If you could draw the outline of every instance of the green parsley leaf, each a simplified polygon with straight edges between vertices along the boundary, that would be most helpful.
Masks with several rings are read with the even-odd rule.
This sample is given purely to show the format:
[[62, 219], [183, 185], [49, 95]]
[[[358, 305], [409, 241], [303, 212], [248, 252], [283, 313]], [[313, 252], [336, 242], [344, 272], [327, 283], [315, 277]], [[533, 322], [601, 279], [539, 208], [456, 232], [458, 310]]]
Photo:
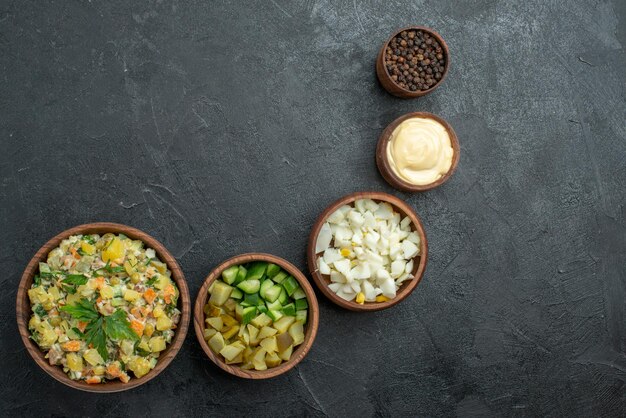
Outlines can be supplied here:
[[147, 280], [146, 285], [149, 286], [153, 286], [159, 278], [159, 276], [160, 275], [156, 274], [154, 276]]
[[96, 241], [96, 239], [91, 235], [86, 235], [88, 236], [83, 236], [83, 240], [92, 245], [94, 245]]
[[94, 321], [100, 316], [93, 302], [90, 301], [84, 298], [82, 298], [73, 305], [67, 305], [60, 308], [61, 311], [69, 313], [72, 317], [79, 321], [88, 322]]
[[45, 309], [41, 304], [37, 304], [33, 309], [33, 310], [38, 316], [42, 318], [48, 315], [48, 313]]
[[133, 331], [128, 320], [127, 314], [122, 310], [118, 309], [110, 316], [106, 317], [105, 324], [105, 331], [108, 338], [115, 340], [129, 339], [135, 341], [139, 339], [138, 335]]
[[76, 286], [83, 285], [87, 283], [88, 279], [87, 277], [81, 274], [67, 274], [61, 282], [63, 287], [63, 290], [70, 294], [76, 294]]
[[40, 286], [41, 284], [41, 277], [39, 275], [35, 275], [33, 281], [34, 285], [36, 286]]
[[85, 334], [86, 342], [93, 345], [101, 356], [106, 362], [108, 359], [108, 353], [106, 341], [106, 337], [105, 330], [103, 326], [104, 321], [104, 317], [100, 316], [95, 321], [88, 323]]

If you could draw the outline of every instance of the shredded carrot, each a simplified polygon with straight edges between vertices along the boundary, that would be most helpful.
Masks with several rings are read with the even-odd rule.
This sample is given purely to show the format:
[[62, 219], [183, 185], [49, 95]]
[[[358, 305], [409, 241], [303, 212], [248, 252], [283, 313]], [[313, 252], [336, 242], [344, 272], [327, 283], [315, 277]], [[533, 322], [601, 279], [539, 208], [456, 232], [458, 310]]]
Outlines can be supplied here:
[[122, 381], [124, 383], [128, 383], [129, 379], [129, 377], [126, 373], [122, 372], [119, 376], [120, 381]]
[[96, 300], [96, 303], [99, 304], [104, 300], [100, 297], [99, 296]]
[[77, 326], [78, 329], [82, 332], [84, 332], [86, 328], [86, 327], [89, 323], [90, 322], [82, 321], [78, 321]]
[[171, 303], [171, 297], [175, 295], [175, 290], [174, 286], [170, 284], [171, 285], [166, 286], [166, 287], [163, 291], [163, 297], [166, 303], [169, 304]]
[[113, 363], [107, 367], [107, 373], [112, 376], [115, 377], [119, 377], [121, 373], [121, 371], [117, 364]]
[[138, 307], [134, 307], [132, 308], [131, 308], [130, 312], [135, 318], [139, 318], [143, 316], [142, 313], [141, 309]]
[[63, 344], [62, 347], [64, 351], [74, 352], [79, 351], [80, 347], [80, 342], [75, 340], [70, 340]]
[[97, 289], [101, 289], [105, 284], [105, 278], [101, 276], [95, 279], [95, 285]]
[[71, 253], [75, 259], [79, 259], [81, 258], [80, 254], [78, 254], [77, 250], [74, 248], [70, 248], [70, 251]]
[[144, 328], [144, 324], [138, 321], [134, 320], [132, 320], [130, 325], [134, 332], [140, 337], [143, 335]]
[[92, 376], [94, 377], [89, 377], [89, 378], [85, 380], [87, 384], [99, 384], [101, 381], [99, 376]]
[[155, 291], [151, 288], [149, 288], [144, 292], [143, 297], [146, 301], [148, 304], [152, 304], [157, 295]]

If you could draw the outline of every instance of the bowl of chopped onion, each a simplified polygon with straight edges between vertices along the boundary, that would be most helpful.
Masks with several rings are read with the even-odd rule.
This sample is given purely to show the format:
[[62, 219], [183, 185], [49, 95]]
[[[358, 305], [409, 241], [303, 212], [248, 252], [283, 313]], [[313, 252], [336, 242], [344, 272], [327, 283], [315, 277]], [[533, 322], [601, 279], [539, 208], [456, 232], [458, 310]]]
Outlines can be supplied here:
[[333, 203], [320, 215], [311, 232], [307, 252], [309, 270], [319, 289], [334, 303], [344, 308], [355, 311], [376, 311], [391, 307], [402, 301], [412, 292], [422, 279], [427, 262], [428, 248], [426, 235], [420, 219], [410, 206], [394, 196], [380, 192], [358, 192], [346, 196]]

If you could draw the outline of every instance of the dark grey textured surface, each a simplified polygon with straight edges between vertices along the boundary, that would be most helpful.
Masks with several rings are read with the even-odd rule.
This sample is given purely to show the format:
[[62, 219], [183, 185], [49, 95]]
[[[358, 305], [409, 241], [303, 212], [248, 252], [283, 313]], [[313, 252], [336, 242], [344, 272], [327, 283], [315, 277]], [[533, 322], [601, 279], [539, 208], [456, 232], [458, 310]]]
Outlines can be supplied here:
[[[626, 85], [626, 3], [622, 1], [475, 1], [337, 2], [326, 1], [186, 2], [85, 1], [59, 2], [0, 0], [0, 196], [1, 200], [0, 409], [7, 416], [114, 416], [285, 415], [560, 416], [617, 416], [626, 414], [626, 192]], [[156, 380], [126, 393], [101, 396], [74, 391], [52, 380], [31, 361], [18, 338], [14, 310], [15, 289], [26, 262], [48, 238], [69, 227], [89, 221], [115, 221], [141, 228], [163, 242], [181, 262], [193, 298], [209, 269], [236, 253], [258, 250], [281, 255], [304, 269], [307, 234], [323, 207], [346, 193], [368, 189], [388, 191], [405, 198], [424, 219], [432, 254], [425, 278], [412, 296], [394, 309], [370, 315], [342, 311], [321, 298], [321, 326], [312, 351], [295, 371], [265, 383], [245, 381], [223, 374], [206, 359], [191, 332], [177, 358]], [[453, 179], [436, 191], [408, 196], [395, 192], [378, 176], [373, 155], [379, 132], [395, 117], [413, 110], [428, 110], [447, 118], [457, 131], [462, 147], [461, 163]], [[403, 101], [385, 94], [375, 79], [373, 59], [392, 29], [414, 23], [435, 27], [450, 44], [452, 69], [443, 87], [423, 99]]]

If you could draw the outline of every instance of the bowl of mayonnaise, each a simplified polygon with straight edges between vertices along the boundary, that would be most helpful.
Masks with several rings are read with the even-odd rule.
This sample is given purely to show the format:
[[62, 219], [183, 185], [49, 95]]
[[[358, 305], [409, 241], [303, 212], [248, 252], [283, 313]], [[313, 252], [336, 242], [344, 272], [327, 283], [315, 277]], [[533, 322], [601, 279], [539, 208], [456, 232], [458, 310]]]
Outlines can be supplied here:
[[427, 191], [439, 186], [448, 180], [454, 172], [458, 164], [460, 155], [460, 148], [456, 134], [448, 122], [436, 115], [426, 112], [413, 112], [401, 116], [388, 125], [382, 133], [377, 146], [376, 157], [377, 165], [382, 176], [393, 187], [402, 191], [412, 192]]

